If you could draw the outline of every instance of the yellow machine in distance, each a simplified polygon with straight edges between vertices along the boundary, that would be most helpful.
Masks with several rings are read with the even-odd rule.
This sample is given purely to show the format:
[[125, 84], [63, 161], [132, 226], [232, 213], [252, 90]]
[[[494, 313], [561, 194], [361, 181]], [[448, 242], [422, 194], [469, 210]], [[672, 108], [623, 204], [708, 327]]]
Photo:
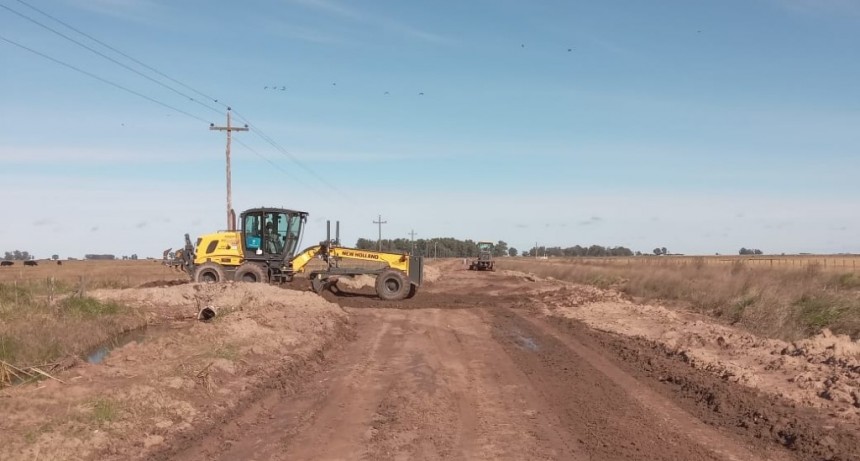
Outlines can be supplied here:
[[[254, 208], [241, 213], [241, 230], [218, 232], [200, 236], [193, 246], [187, 233], [185, 249], [181, 252], [179, 265], [197, 282], [219, 282], [229, 280], [249, 282], [268, 282], [281, 283], [291, 281], [295, 274], [304, 272], [308, 263], [318, 258], [326, 263], [326, 268], [312, 271], [308, 274], [313, 290], [318, 293], [330, 286], [339, 276], [371, 275], [376, 277], [375, 291], [381, 299], [396, 300], [414, 296], [423, 279], [423, 259], [406, 254], [399, 254], [340, 247], [339, 242], [339, 228], [335, 239], [331, 239], [329, 230], [326, 240], [296, 253], [308, 213], [280, 208]], [[367, 261], [380, 263], [381, 268], [341, 267], [342, 261]]]

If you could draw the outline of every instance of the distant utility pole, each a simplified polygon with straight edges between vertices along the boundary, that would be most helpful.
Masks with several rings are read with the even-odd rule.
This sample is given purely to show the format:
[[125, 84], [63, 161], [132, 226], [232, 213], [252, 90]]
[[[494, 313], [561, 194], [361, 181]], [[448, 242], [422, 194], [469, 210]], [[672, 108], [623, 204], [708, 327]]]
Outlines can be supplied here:
[[410, 236], [411, 250], [411, 254], [413, 254], [415, 253], [414, 242], [414, 236], [418, 234], [414, 230], [411, 230], [409, 234]]
[[381, 228], [382, 224], [387, 224], [387, 221], [382, 221], [381, 215], [379, 215], [377, 221], [373, 221], [374, 224], [378, 224], [378, 251], [382, 252], [381, 243]]
[[231, 124], [231, 108], [227, 107], [227, 125], [223, 128], [210, 123], [210, 130], [217, 131], [226, 131], [227, 135], [226, 148], [226, 175], [227, 197], [227, 230], [231, 231], [235, 231], [235, 219], [232, 204], [231, 173], [231, 133], [234, 131], [249, 131], [247, 124], [243, 127], [233, 127]]

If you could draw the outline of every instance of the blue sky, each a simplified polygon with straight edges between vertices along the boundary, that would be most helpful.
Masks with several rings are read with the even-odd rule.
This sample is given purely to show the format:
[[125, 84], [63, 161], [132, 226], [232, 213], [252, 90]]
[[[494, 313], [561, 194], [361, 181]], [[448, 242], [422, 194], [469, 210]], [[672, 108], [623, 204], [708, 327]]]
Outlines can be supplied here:
[[[742, 246], [773, 252], [859, 252], [856, 173], [860, 164], [860, 0], [632, 1], [437, 1], [433, 2], [301, 0], [231, 2], [143, 0], [0, 0], [0, 36], [167, 105], [157, 104], [0, 40], [0, 86], [3, 96], [0, 145], [0, 192], [7, 221], [0, 229], [2, 249], [77, 256], [87, 252], [152, 255], [180, 243], [183, 233], [199, 234], [224, 227], [224, 136], [208, 130], [208, 123], [224, 124], [223, 104], [229, 104], [256, 129], [235, 135], [233, 183], [235, 210], [264, 205], [298, 208], [312, 213], [306, 244], [322, 238], [325, 219], [341, 219], [347, 241], [377, 235], [373, 220], [382, 213], [384, 237], [405, 237], [413, 228], [421, 238], [444, 236], [508, 241], [512, 246], [594, 244], [627, 246], [644, 252], [658, 246], [689, 254], [732, 253]], [[26, 6], [33, 6], [175, 79], [167, 80]], [[27, 20], [9, 9], [40, 22], [149, 76], [144, 78]]]

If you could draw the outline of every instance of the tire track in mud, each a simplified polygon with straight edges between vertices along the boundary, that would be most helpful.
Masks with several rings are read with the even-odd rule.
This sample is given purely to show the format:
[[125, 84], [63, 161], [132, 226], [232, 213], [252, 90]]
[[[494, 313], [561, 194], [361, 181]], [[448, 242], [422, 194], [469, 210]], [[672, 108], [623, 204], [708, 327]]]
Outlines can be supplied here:
[[[524, 319], [507, 310], [494, 312], [493, 325], [493, 336], [502, 345], [509, 356], [527, 376], [535, 391], [547, 402], [558, 420], [558, 426], [568, 432], [590, 459], [638, 459], [667, 460], [689, 459], [706, 460], [731, 459], [769, 459], [758, 454], [754, 454], [733, 443], [724, 448], [715, 445], [726, 440], [713, 440], [714, 444], [707, 446], [692, 438], [686, 429], [675, 426], [642, 406], [623, 386], [635, 380], [619, 379], [627, 375], [609, 375], [594, 367], [592, 363], [555, 337], [545, 333]], [[592, 361], [601, 360], [596, 356]]]

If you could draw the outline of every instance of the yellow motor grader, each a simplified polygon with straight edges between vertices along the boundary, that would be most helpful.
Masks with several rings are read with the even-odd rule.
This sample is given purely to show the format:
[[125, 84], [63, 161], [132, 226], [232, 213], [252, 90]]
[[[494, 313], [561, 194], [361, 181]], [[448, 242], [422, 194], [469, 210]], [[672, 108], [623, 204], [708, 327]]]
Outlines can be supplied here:
[[[189, 235], [185, 234], [185, 249], [177, 252], [178, 264], [196, 282], [211, 282], [232, 281], [282, 283], [291, 281], [295, 274], [305, 272], [307, 264], [318, 258], [324, 262], [324, 268], [310, 271], [308, 275], [313, 290], [318, 293], [332, 286], [338, 277], [369, 275], [376, 277], [375, 288], [377, 295], [384, 300], [399, 300], [414, 296], [423, 279], [423, 258], [415, 256], [342, 247], [339, 242], [339, 223], [335, 239], [331, 238], [330, 225], [327, 225], [326, 240], [297, 252], [308, 213], [280, 208], [255, 208], [244, 211], [240, 216], [241, 229], [234, 231], [224, 231], [203, 235], [193, 245]], [[374, 262], [376, 267], [359, 267], [348, 262]]]

